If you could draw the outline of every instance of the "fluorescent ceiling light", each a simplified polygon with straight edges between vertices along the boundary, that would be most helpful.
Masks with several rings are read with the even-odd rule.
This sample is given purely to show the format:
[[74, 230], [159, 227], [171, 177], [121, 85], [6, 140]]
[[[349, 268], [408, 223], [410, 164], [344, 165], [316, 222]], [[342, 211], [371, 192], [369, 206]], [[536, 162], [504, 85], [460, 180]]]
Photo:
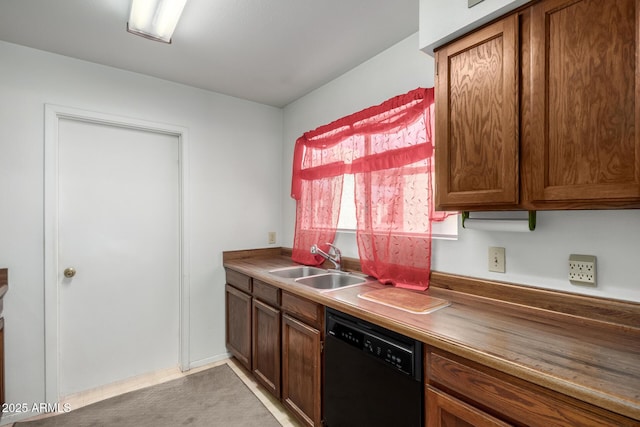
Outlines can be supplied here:
[[167, 43], [171, 43], [171, 38], [187, 0], [132, 0], [129, 20], [127, 24], [127, 31], [150, 39]]

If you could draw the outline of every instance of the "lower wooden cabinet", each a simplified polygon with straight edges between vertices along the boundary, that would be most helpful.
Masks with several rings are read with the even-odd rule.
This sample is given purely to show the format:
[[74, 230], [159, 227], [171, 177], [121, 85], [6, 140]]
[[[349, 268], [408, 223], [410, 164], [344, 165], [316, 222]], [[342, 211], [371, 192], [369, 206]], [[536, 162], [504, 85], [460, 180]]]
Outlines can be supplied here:
[[322, 410], [321, 394], [322, 344], [324, 316], [324, 309], [322, 305], [280, 289], [270, 284], [235, 271], [227, 269], [227, 283], [225, 288], [226, 302], [226, 345], [229, 352], [253, 374], [254, 378], [277, 398], [281, 400], [283, 404], [304, 426], [321, 426]]
[[440, 391], [427, 385], [426, 394], [426, 418], [428, 427], [506, 427], [510, 425], [495, 418], [483, 412], [478, 409]]
[[225, 288], [225, 298], [226, 312], [225, 333], [227, 350], [244, 366], [251, 371], [252, 365], [251, 342], [252, 338], [251, 333], [252, 298], [250, 294], [245, 293], [227, 284]]
[[290, 410], [307, 426], [321, 426], [321, 331], [302, 322], [285, 313], [282, 317], [282, 403]]
[[[322, 426], [322, 358], [324, 307], [320, 304], [241, 273], [235, 272], [227, 277], [226, 294], [226, 348], [305, 426]], [[638, 422], [579, 400], [434, 347], [427, 347], [425, 351], [425, 427], [499, 427], [508, 425], [538, 427], [607, 427], [638, 426]], [[3, 343], [2, 320], [0, 316], [0, 358]], [[4, 399], [1, 388], [3, 378], [0, 359], [0, 399]]]
[[253, 328], [252, 335], [253, 339], [252, 368], [253, 373], [256, 379], [276, 397], [280, 397], [280, 375], [281, 357], [280, 350], [281, 346], [280, 337], [280, 324], [281, 314], [280, 310], [258, 300], [254, 298], [252, 303], [253, 309]]
[[427, 352], [427, 388], [426, 393], [427, 427], [452, 426], [490, 426], [523, 425], [534, 427], [606, 427], [637, 426], [637, 422], [559, 393], [514, 377], [448, 353], [433, 349]]

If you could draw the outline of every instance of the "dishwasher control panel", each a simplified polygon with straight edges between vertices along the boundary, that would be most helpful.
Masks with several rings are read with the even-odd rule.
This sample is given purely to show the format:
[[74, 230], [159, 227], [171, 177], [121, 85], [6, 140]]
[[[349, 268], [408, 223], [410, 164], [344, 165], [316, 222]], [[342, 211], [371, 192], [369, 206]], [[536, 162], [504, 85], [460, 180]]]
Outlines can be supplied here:
[[372, 330], [357, 324], [352, 324], [337, 318], [327, 317], [327, 328], [326, 332], [330, 335], [346, 343], [355, 347], [389, 365], [396, 369], [409, 375], [414, 375], [414, 359], [415, 353], [414, 349], [410, 344], [404, 343], [384, 334], [384, 329], [378, 330]]
[[365, 337], [364, 346], [369, 353], [383, 360], [387, 363], [408, 374], [412, 374], [413, 359], [412, 351], [401, 347], [376, 337]]

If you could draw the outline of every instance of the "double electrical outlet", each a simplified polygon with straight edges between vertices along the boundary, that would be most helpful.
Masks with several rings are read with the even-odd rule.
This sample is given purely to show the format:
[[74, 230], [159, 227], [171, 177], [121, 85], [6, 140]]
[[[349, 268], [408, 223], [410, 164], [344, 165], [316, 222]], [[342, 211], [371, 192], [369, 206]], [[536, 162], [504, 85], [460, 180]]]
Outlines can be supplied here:
[[572, 284], [581, 285], [596, 285], [596, 256], [571, 254], [569, 258], [569, 271], [568, 278]]

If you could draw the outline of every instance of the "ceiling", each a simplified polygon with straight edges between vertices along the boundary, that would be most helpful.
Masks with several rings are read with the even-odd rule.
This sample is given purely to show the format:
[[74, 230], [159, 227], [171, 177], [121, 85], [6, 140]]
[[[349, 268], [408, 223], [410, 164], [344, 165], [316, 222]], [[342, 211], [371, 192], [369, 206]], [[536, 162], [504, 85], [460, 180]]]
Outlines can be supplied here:
[[130, 5], [129, 0], [0, 0], [0, 40], [156, 77], [277, 107], [282, 107], [321, 86], [418, 31], [418, 0], [188, 0], [170, 45], [145, 39], [126, 32], [126, 24]]

